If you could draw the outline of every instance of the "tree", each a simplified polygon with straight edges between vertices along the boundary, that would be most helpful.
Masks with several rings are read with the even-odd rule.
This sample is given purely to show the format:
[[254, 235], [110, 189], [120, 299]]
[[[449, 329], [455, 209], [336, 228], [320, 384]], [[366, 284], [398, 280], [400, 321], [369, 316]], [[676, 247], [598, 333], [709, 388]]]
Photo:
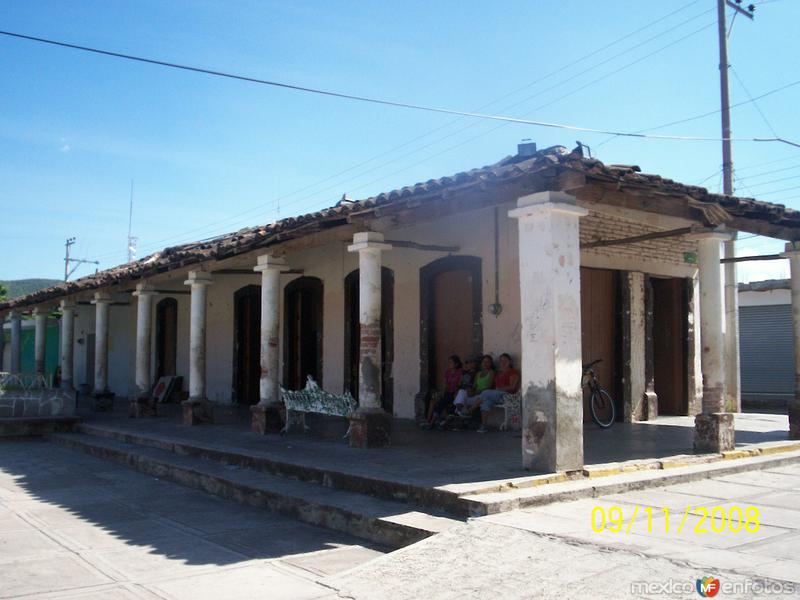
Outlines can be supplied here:
[[7, 288], [1, 284], [0, 285], [0, 302], [5, 301], [7, 296]]

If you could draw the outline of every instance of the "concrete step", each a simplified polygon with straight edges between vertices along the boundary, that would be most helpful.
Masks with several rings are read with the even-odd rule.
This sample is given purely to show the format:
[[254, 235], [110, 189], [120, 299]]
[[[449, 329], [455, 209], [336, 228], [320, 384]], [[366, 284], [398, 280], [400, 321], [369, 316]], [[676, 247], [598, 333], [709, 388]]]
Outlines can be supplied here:
[[190, 456], [247, 468], [262, 472], [307, 482], [321, 484], [327, 487], [405, 503], [427, 510], [445, 511], [454, 516], [465, 518], [469, 516], [470, 503], [463, 501], [457, 492], [430, 486], [416, 485], [385, 479], [375, 476], [368, 477], [329, 468], [323, 468], [299, 462], [295, 463], [273, 457], [267, 453], [251, 447], [242, 448], [208, 439], [201, 441], [185, 439], [172, 435], [161, 435], [155, 432], [137, 432], [107, 424], [82, 423], [75, 428], [78, 432], [140, 446], [156, 448], [184, 456]]
[[464, 495], [461, 499], [470, 505], [470, 514], [475, 517], [531, 507], [586, 498], [593, 498], [630, 491], [704, 480], [715, 477], [800, 463], [800, 451], [791, 451], [764, 455], [695, 464], [663, 470], [636, 471], [597, 478], [586, 478], [530, 487], [513, 488], [503, 491]]
[[139, 445], [83, 433], [55, 433], [48, 438], [56, 444], [125, 465], [146, 474], [210, 493], [216, 496], [287, 515], [304, 522], [351, 534], [373, 542], [396, 548], [410, 544], [461, 523], [461, 521], [440, 513], [410, 510], [407, 504], [328, 487], [316, 483], [301, 481], [248, 468], [192, 456], [181, 455], [169, 450]]

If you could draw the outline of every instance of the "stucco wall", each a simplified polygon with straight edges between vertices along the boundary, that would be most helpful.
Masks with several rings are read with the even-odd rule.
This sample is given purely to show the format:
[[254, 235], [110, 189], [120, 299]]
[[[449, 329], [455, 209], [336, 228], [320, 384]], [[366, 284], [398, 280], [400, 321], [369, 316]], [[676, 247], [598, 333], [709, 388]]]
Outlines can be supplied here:
[[[499, 206], [499, 300], [503, 308], [499, 316], [488, 314], [488, 306], [495, 301], [494, 276], [494, 208], [472, 211], [429, 222], [397, 227], [385, 233], [387, 239], [459, 247], [457, 254], [481, 258], [483, 351], [496, 355], [506, 351], [516, 358], [520, 356], [518, 244], [518, 223], [507, 216], [513, 204]], [[448, 253], [396, 247], [383, 253], [383, 264], [394, 272], [394, 415], [413, 419], [415, 397], [420, 390], [420, 269]], [[344, 391], [344, 278], [358, 266], [358, 256], [347, 251], [348, 242], [343, 241], [316, 248], [291, 251], [285, 257], [288, 267], [324, 281], [322, 386], [336, 393]], [[234, 338], [234, 293], [245, 285], [260, 285], [260, 275], [234, 274], [214, 274], [214, 282], [208, 289], [207, 334], [207, 395], [214, 402], [232, 402]], [[696, 277], [696, 266], [685, 261], [684, 253], [697, 251], [694, 241], [671, 238], [627, 246], [617, 246], [581, 252], [581, 266], [638, 271], [663, 276]], [[687, 223], [657, 215], [593, 206], [579, 226], [582, 242], [639, 235], [656, 227], [669, 230]], [[135, 317], [136, 301], [132, 297], [130, 307], [111, 306], [110, 386], [119, 396], [134, 392]], [[174, 295], [178, 302], [178, 374], [188, 379], [189, 295]], [[94, 306], [79, 306], [76, 322], [76, 340], [94, 331]], [[212, 268], [250, 269], [255, 265], [257, 252]], [[183, 284], [187, 273], [175, 273], [160, 281], [155, 287], [188, 290]], [[76, 383], [84, 381], [86, 346], [76, 345]], [[155, 368], [155, 304], [166, 295], [154, 298], [153, 364]], [[299, 274], [286, 274], [281, 277], [282, 289]], [[284, 335], [284, 306], [281, 292], [281, 339]]]

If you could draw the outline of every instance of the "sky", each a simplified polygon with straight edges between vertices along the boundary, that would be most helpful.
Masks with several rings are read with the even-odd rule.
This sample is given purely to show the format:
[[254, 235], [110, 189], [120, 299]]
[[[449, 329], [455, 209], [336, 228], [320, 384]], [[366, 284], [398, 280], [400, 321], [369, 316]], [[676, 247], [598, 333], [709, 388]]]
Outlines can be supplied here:
[[[131, 187], [134, 201], [132, 228], [139, 258], [159, 249], [330, 206], [345, 194], [354, 199], [493, 163], [516, 152], [518, 142], [531, 139], [541, 148], [559, 144], [572, 148], [579, 139], [604, 163], [638, 164], [644, 171], [721, 192], [721, 142], [639, 139], [450, 116], [344, 100], [116, 59], [0, 35], [0, 280], [36, 277], [63, 278], [65, 238], [76, 237], [72, 257], [99, 261], [101, 270], [126, 262]], [[720, 138], [719, 63], [715, 0], [673, 1], [508, 0], [502, 3], [463, 1], [387, 1], [101, 0], [0, 0], [0, 30], [303, 86], [422, 105], [488, 113], [616, 131]], [[796, 0], [756, 0], [755, 20], [737, 17], [729, 34], [730, 93], [734, 138], [779, 137], [800, 142], [800, 82], [800, 35], [800, 3]], [[800, 208], [800, 148], [778, 143], [736, 141], [733, 147], [736, 194]], [[745, 281], [788, 276], [786, 261], [742, 262], [738, 278]], [[740, 256], [779, 252], [783, 243], [745, 234], [737, 244]], [[81, 265], [72, 277], [92, 273], [94, 265]], [[708, 116], [664, 127], [659, 126], [711, 112]]]

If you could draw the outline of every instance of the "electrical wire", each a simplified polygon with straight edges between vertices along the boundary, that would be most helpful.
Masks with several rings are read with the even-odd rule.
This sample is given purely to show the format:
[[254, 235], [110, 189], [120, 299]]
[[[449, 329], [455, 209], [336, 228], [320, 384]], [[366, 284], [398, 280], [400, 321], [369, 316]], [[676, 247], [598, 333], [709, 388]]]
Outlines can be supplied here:
[[1, 35], [128, 60], [138, 62], [264, 85], [285, 89], [355, 101], [408, 109], [488, 120], [581, 132], [645, 139], [688, 141], [698, 141], [779, 142], [800, 148], [800, 144], [780, 138], [727, 138], [681, 135], [654, 135], [632, 132], [613, 131], [608, 129], [581, 126], [498, 115], [436, 107], [358, 95], [263, 79], [248, 76], [143, 57], [85, 46], [44, 38], [0, 30]]
[[[421, 135], [330, 176], [324, 178], [304, 187], [248, 209], [239, 213], [234, 217], [215, 222], [212, 226], [217, 231], [221, 223], [233, 223], [242, 222], [242, 215], [259, 212], [264, 207], [274, 205], [280, 206], [280, 202], [285, 199], [350, 172], [448, 127], [464, 118], [460, 116]], [[677, 9], [638, 28], [597, 49], [591, 51], [563, 66], [559, 67], [539, 78], [482, 106], [477, 110], [482, 110], [554, 76], [594, 56], [675, 15], [700, 2], [700, 0], [693, 0]], [[548, 91], [560, 86], [613, 60], [661, 37], [714, 10], [710, 8], [650, 38], [608, 58], [556, 84], [522, 100], [506, 106], [503, 110], [507, 110]], [[361, 173], [357, 177], [362, 176], [427, 148], [475, 126], [477, 121], [465, 127]], [[153, 242], [142, 248], [157, 248], [160, 243], [174, 240], [189, 234], [209, 230], [209, 224], [197, 228], [193, 228], [181, 234]], [[301, 202], [313, 197], [313, 194], [285, 204], [283, 207]], [[343, 184], [342, 183], [317, 191], [314, 195], [333, 189]], [[117, 251], [102, 254], [102, 257], [117, 255]], [[570, 94], [579, 91], [574, 89]], [[594, 81], [602, 80], [604, 76]]]
[[[698, 18], [711, 11], [706, 10], [675, 26], [650, 38], [644, 42], [640, 43], [614, 55], [610, 58], [595, 64], [590, 68], [570, 77], [547, 89], [523, 100], [523, 102], [544, 92], [564, 84], [587, 72], [593, 71], [598, 67], [654, 40]], [[541, 82], [555, 74], [562, 72], [565, 68], [572, 66], [595, 55], [600, 51], [611, 47], [665, 19], [697, 3], [696, 1], [687, 4], [666, 16], [656, 20], [602, 47], [601, 49], [593, 51], [570, 63], [565, 67], [561, 67], [534, 81], [533, 83]], [[325, 181], [333, 179], [346, 172], [351, 171], [395, 150], [408, 145], [430, 134], [462, 119], [462, 116], [432, 131], [417, 137], [412, 140], [360, 163], [335, 175], [326, 178], [296, 191], [280, 197], [272, 202], [273, 203], [300, 192], [314, 187]], [[561, 96], [560, 97], [537, 108], [545, 107], [550, 105], [593, 84], [634, 65], [651, 56], [656, 53], [661, 51], [701, 31], [697, 30], [684, 37], [658, 49], [645, 56], [623, 66]], [[402, 155], [401, 156], [371, 168], [356, 177], [360, 177], [376, 170], [403, 158], [417, 153], [422, 150], [472, 127], [477, 123], [472, 123], [466, 127], [456, 131], [416, 149]], [[310, 196], [306, 196], [285, 204], [283, 207], [305, 201], [324, 191], [334, 189], [342, 184], [341, 182], [323, 190], [319, 190]], [[171, 237], [149, 244], [145, 248], [158, 248], [158, 242], [174, 240], [181, 236], [171, 236]], [[234, 219], [240, 220], [239, 216], [251, 212], [255, 212], [268, 203], [239, 213]], [[471, 141], [507, 125], [508, 124], [504, 123], [497, 127], [466, 141]], [[438, 155], [463, 145], [463, 143], [452, 146], [437, 154]], [[197, 231], [208, 230], [208, 225], [203, 227], [191, 230], [185, 234]], [[506, 94], [499, 99], [491, 102], [485, 106], [493, 104], [506, 97], [513, 94]], [[101, 256], [119, 255], [119, 252], [112, 252]], [[517, 102], [506, 107], [509, 108], [519, 104], [522, 102]], [[525, 89], [531, 85], [520, 87], [517, 91]], [[218, 230], [219, 221], [212, 226]], [[408, 167], [392, 173], [395, 174], [407, 169]], [[428, 157], [421, 162], [428, 161], [430, 157]], [[325, 204], [329, 204], [329, 200], [325, 199]], [[414, 163], [413, 167], [420, 163]], [[217, 236], [207, 239], [215, 239]], [[231, 221], [231, 219], [226, 219], [226, 221]]]

